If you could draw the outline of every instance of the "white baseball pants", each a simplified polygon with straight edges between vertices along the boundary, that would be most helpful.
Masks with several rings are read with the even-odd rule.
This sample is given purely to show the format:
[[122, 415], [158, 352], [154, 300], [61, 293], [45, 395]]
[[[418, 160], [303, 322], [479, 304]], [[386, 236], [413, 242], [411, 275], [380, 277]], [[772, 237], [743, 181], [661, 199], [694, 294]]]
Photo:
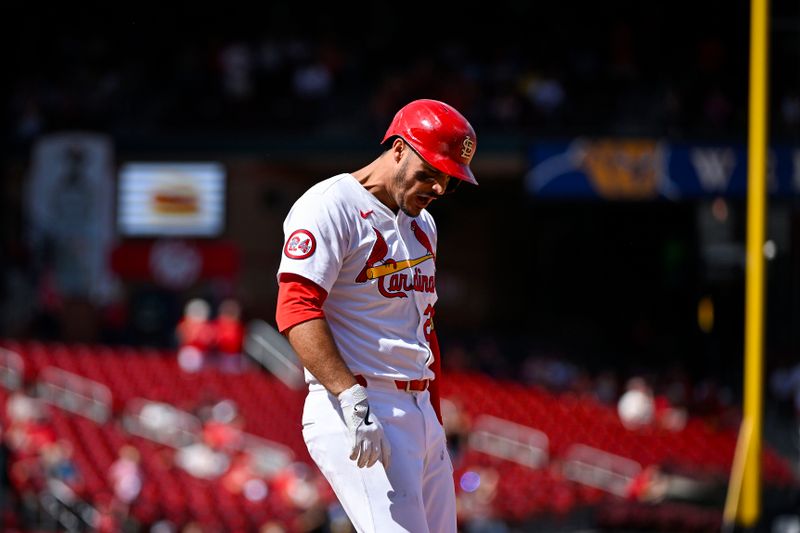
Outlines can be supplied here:
[[305, 401], [302, 423], [304, 439], [311, 456], [327, 479], [358, 533], [455, 533], [457, 529], [455, 489], [452, 464], [447, 449], [444, 431], [433, 410], [428, 391], [408, 392], [398, 390], [393, 382], [369, 382], [368, 390], [370, 407], [382, 424], [392, 448], [390, 467], [387, 472], [380, 461], [370, 468], [360, 468], [349, 458], [352, 447], [351, 437], [343, 420], [338, 400], [320, 385], [312, 384]]

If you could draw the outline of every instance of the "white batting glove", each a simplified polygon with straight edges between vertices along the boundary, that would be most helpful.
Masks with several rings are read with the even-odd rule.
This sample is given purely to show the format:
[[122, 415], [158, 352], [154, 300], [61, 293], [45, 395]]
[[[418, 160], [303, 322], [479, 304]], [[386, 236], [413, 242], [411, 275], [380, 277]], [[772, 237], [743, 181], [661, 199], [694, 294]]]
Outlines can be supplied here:
[[391, 457], [391, 450], [389, 442], [385, 435], [382, 425], [375, 415], [370, 410], [367, 397], [367, 390], [362, 386], [357, 384], [342, 392], [338, 396], [344, 419], [352, 437], [353, 443], [350, 459], [357, 462], [360, 468], [373, 466], [380, 459], [386, 469], [388, 469]]

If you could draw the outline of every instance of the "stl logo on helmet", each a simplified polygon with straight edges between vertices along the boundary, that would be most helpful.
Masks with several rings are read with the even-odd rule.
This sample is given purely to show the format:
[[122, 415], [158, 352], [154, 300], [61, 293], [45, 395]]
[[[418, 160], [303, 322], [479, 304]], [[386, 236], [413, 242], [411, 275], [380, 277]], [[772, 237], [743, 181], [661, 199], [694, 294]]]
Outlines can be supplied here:
[[284, 254], [291, 259], [304, 259], [310, 256], [314, 253], [316, 246], [316, 241], [313, 235], [307, 230], [301, 229], [293, 232], [289, 237], [284, 248]]
[[470, 163], [475, 151], [475, 141], [468, 136], [466, 136], [462, 143], [461, 156], [468, 164]]

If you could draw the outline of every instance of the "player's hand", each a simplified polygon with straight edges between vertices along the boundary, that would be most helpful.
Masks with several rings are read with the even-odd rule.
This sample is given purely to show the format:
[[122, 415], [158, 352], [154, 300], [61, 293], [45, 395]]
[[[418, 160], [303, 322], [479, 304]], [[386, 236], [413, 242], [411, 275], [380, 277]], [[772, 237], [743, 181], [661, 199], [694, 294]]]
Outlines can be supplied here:
[[346, 424], [352, 437], [353, 445], [350, 459], [357, 462], [359, 467], [371, 467], [380, 459], [385, 469], [389, 468], [391, 453], [390, 445], [381, 423], [370, 409], [366, 389], [362, 386], [357, 384], [339, 394], [338, 398]]

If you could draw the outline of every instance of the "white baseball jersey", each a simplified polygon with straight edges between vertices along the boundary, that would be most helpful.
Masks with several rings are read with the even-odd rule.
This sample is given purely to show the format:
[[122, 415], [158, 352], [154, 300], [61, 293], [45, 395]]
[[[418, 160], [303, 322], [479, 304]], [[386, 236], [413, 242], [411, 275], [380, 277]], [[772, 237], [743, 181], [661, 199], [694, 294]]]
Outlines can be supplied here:
[[[433, 308], [437, 298], [435, 283], [436, 226], [430, 214], [424, 210], [415, 219], [401, 212], [395, 214], [362, 186], [352, 174], [341, 174], [315, 184], [295, 202], [284, 222], [285, 243], [278, 274], [293, 273], [313, 281], [329, 292], [323, 308], [342, 358], [353, 373], [392, 379], [429, 379], [435, 377], [429, 366], [433, 361], [428, 339], [431, 329]], [[306, 370], [306, 381], [316, 381]]]

